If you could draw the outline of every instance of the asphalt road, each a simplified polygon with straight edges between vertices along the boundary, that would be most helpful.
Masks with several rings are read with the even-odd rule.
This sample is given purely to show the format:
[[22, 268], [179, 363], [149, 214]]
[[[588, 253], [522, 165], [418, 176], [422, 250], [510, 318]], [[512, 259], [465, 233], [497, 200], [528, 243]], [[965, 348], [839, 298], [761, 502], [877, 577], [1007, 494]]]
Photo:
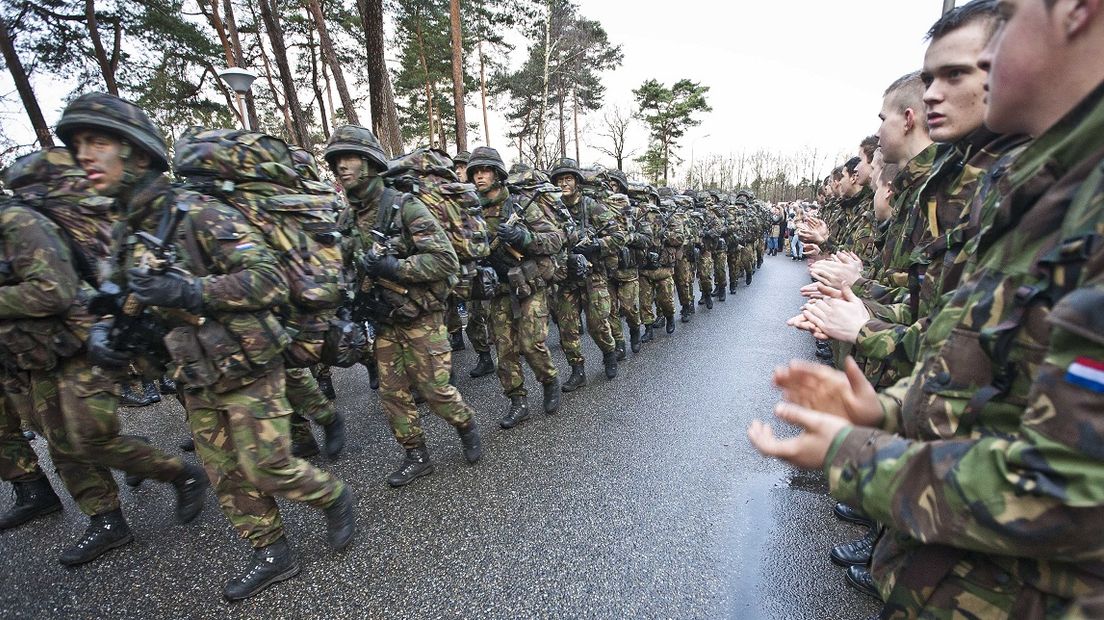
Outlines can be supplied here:
[[[348, 416], [349, 446], [338, 462], [315, 461], [350, 483], [357, 496], [359, 537], [345, 554], [333, 555], [326, 548], [323, 516], [307, 507], [281, 502], [287, 533], [302, 563], [302, 575], [234, 606], [220, 599], [221, 584], [245, 566], [249, 546], [236, 538], [212, 496], [198, 521], [185, 527], [174, 524], [172, 488], [147, 482], [138, 489], [121, 488], [122, 504], [137, 540], [85, 567], [65, 569], [55, 559], [84, 529], [85, 519], [68, 499], [64, 512], [0, 534], [0, 618], [704, 618], [867, 619], [877, 610], [873, 602], [845, 586], [842, 571], [826, 559], [829, 547], [863, 533], [834, 519], [823, 476], [759, 457], [745, 439], [750, 419], [768, 416], [777, 397], [768, 380], [771, 368], [793, 357], [811, 358], [812, 340], [781, 324], [801, 303], [796, 289], [808, 279], [804, 267], [781, 256], [769, 257], [754, 282], [668, 337], [663, 334], [623, 364], [617, 381], [605, 381], [596, 347], [587, 339], [589, 386], [567, 396], [557, 416], [538, 415], [511, 432], [496, 425], [507, 405], [494, 376], [474, 380], [466, 377], [476, 358], [470, 349], [459, 354], [462, 393], [476, 409], [485, 444], [485, 459], [474, 467], [464, 463], [454, 431], [427, 412], [426, 429], [437, 472], [403, 490], [390, 489], [383, 481], [401, 459], [363, 369], [335, 372], [339, 408]], [[172, 451], [186, 433], [182, 410], [171, 398], [161, 405], [123, 412], [124, 432], [153, 436], [154, 443]], [[554, 331], [550, 342], [560, 370], [567, 370]], [[539, 410], [539, 385], [531, 394], [531, 404]], [[34, 442], [48, 470], [44, 444]], [[12, 502], [3, 492], [0, 510]]]

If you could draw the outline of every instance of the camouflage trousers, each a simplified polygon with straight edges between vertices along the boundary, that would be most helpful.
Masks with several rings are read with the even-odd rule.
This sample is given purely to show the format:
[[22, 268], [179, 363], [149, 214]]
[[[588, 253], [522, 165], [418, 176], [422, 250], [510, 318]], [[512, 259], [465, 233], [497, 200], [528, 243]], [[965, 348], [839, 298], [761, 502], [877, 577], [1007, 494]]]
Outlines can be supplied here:
[[83, 512], [91, 516], [119, 509], [118, 489], [110, 470], [117, 469], [144, 478], [166, 482], [182, 474], [185, 466], [180, 459], [168, 455], [136, 437], [121, 435], [117, 411], [119, 379], [90, 364], [83, 355], [64, 360], [54, 372], [31, 372], [27, 391], [10, 395], [11, 401], [29, 427], [45, 437], [54, 465], [67, 489]]
[[517, 301], [517, 313], [514, 312], [514, 300], [508, 295], [500, 295], [491, 300], [488, 310], [491, 330], [498, 356], [497, 374], [506, 397], [527, 396], [521, 359], [525, 359], [539, 382], [545, 384], [555, 380], [558, 375], [547, 346], [549, 308], [547, 287], [535, 290], [529, 297]]
[[376, 334], [375, 355], [379, 373], [379, 395], [382, 407], [388, 418], [394, 437], [406, 449], [421, 447], [426, 442], [411, 390], [413, 386], [422, 394], [431, 411], [454, 427], [465, 428], [472, 422], [473, 410], [463, 399], [458, 389], [449, 384], [452, 354], [443, 314], [438, 312], [424, 315], [408, 326], [380, 325]]
[[[886, 602], [880, 618], [899, 620], [918, 618], [937, 620], [956, 620], [962, 618], [978, 618], [1008, 620], [1029, 620], [1084, 618], [1101, 618], [1099, 614], [1080, 615], [1070, 610], [1093, 596], [1100, 597], [1100, 577], [1091, 577], [1088, 581], [1071, 577], [1068, 571], [1056, 571], [1046, 564], [1003, 557], [995, 561], [986, 555], [935, 545], [921, 545], [906, 535], [889, 528], [876, 546], [871, 571], [876, 586]], [[1027, 583], [1015, 572], [1020, 571], [1052, 589], [1045, 593]]]
[[332, 506], [346, 486], [335, 477], [303, 460], [290, 456], [290, 407], [285, 395], [285, 376], [283, 367], [277, 366], [258, 379], [242, 387], [221, 393], [206, 389], [185, 389], [183, 398], [198, 455], [214, 488], [221, 508], [239, 535], [257, 548], [271, 545], [283, 536], [283, 525], [275, 497], [301, 502], [322, 510]]
[[674, 268], [674, 280], [680, 306], [691, 306], [694, 302], [693, 284], [694, 278], [694, 267], [691, 259], [686, 256], [692, 253], [692, 249], [684, 252], [684, 257], [677, 258]]
[[294, 442], [309, 442], [311, 433], [308, 419], [322, 426], [327, 426], [334, 420], [336, 413], [333, 403], [321, 392], [316, 379], [309, 368], [293, 368], [285, 370], [285, 393], [293, 412], [291, 418], [291, 435]]
[[714, 291], [713, 279], [714, 275], [714, 271], [713, 252], [702, 249], [697, 269], [698, 271], [698, 279], [700, 291], [703, 297], [710, 294]]
[[459, 313], [458, 306], [460, 299], [450, 296], [448, 309], [446, 313], [446, 324], [449, 334], [458, 334], [463, 328], [474, 350], [478, 353], [490, 352], [490, 343], [489, 328], [487, 322], [487, 313], [483, 302], [476, 300], [468, 300], [464, 302], [468, 312], [468, 322], [465, 330]]
[[585, 311], [587, 331], [603, 353], [614, 351], [615, 345], [608, 320], [611, 304], [605, 276], [598, 274], [591, 274], [585, 284], [562, 283], [554, 289], [551, 305], [552, 314], [557, 320], [561, 345], [568, 363], [573, 366], [583, 364], [585, 360], [582, 351], [582, 316]]
[[657, 270], [642, 271], [639, 283], [640, 317], [643, 324], [648, 325], [654, 323], [657, 319], [656, 307], [658, 306], [661, 314], [669, 320], [673, 319], [675, 311], [674, 300], [674, 292], [675, 286], [671, 267]]
[[727, 251], [713, 250], [712, 257], [714, 268], [714, 283], [716, 287], [723, 289], [727, 287], [728, 280], [726, 276], [728, 268], [729, 252]]
[[631, 329], [637, 328], [641, 325], [640, 310], [640, 289], [639, 276], [635, 275], [631, 280], [623, 280], [617, 277], [610, 278], [609, 282], [611, 306], [609, 317], [610, 330], [614, 340], [618, 342], [624, 342], [624, 332], [622, 322], [622, 317], [627, 321]]
[[24, 482], [39, 479], [43, 474], [38, 462], [37, 455], [27, 439], [23, 435], [19, 413], [15, 408], [6, 395], [0, 392], [0, 479], [9, 482]]

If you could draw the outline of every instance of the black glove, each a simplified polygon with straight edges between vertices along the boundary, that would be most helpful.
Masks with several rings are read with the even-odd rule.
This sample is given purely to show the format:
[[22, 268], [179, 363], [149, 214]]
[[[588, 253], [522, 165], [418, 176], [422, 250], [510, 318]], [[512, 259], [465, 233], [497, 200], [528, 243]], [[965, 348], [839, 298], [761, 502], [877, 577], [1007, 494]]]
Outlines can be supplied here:
[[115, 350], [109, 345], [109, 335], [113, 323], [109, 321], [95, 323], [90, 329], [89, 336], [86, 344], [89, 358], [93, 364], [109, 369], [120, 369], [126, 367], [130, 362], [132, 356], [128, 353]]
[[140, 269], [132, 268], [127, 271], [128, 288], [138, 301], [145, 305], [172, 308], [181, 308], [196, 314], [202, 311], [202, 286], [198, 279], [190, 278], [178, 272], [172, 271], [159, 275], [149, 274]]
[[575, 251], [588, 257], [593, 257], [600, 253], [601, 249], [600, 243], [596, 240], [591, 239], [591, 240], [581, 243], [576, 246]]
[[519, 226], [511, 226], [504, 224], [499, 224], [497, 231], [498, 236], [504, 241], [515, 248], [520, 249], [524, 249], [532, 240], [531, 235], [526, 228]]
[[577, 279], [582, 279], [587, 276], [588, 268], [588, 264], [585, 257], [579, 254], [573, 254], [570, 261], [572, 270], [571, 276]]
[[380, 256], [370, 250], [365, 256], [362, 265], [366, 273], [370, 276], [381, 279], [394, 280], [397, 278], [400, 266], [399, 261], [394, 255], [386, 255]]

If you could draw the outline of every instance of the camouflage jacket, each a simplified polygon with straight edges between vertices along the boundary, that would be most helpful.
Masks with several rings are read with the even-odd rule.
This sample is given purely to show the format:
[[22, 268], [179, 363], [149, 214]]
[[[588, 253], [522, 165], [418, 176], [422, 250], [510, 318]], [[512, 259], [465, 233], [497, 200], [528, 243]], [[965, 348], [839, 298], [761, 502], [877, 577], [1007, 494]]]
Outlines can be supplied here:
[[[155, 234], [178, 206], [187, 206], [188, 212], [177, 228], [175, 238], [179, 252], [179, 266], [201, 282], [203, 322], [199, 326], [179, 312], [157, 308], [170, 330], [164, 341], [169, 354], [168, 371], [170, 376], [185, 385], [185, 389], [207, 388], [222, 393], [251, 383], [282, 363], [282, 352], [291, 340], [274, 311], [288, 300], [288, 284], [276, 257], [267, 246], [261, 233], [252, 227], [237, 210], [212, 197], [172, 187], [164, 176], [159, 175], [143, 184], [125, 206], [126, 219], [118, 223], [116, 237], [123, 239], [115, 254], [119, 268], [114, 279], [125, 282], [126, 269], [140, 265], [147, 250], [132, 233], [143, 230]], [[151, 360], [159, 365], [167, 360]]]
[[620, 281], [632, 281], [638, 277], [639, 266], [643, 264], [653, 232], [641, 209], [630, 200], [628, 196], [621, 194], [615, 194], [606, 199], [606, 204], [624, 235], [624, 245], [615, 256], [605, 258], [608, 271], [612, 277]]
[[1007, 169], [996, 166], [981, 214], [981, 233], [962, 250], [969, 257], [962, 282], [946, 305], [932, 319], [912, 374], [880, 396], [885, 413], [885, 430], [849, 427], [838, 434], [828, 453], [825, 467], [833, 495], [896, 530], [876, 550], [873, 572], [890, 604], [913, 615], [946, 574], [970, 575], [999, 572], [1010, 590], [1022, 583], [1021, 600], [1037, 603], [1034, 618], [1060, 615], [1062, 603], [1104, 590], [1104, 547], [1098, 528], [1104, 520], [1104, 458], [1099, 447], [1104, 444], [1104, 324], [1100, 310], [1104, 303], [1104, 84], [1055, 125], [1032, 142]]
[[[385, 296], [399, 295], [388, 302], [401, 307], [411, 303], [423, 313], [444, 311], [450, 290], [457, 284], [460, 264], [454, 249], [444, 229], [422, 201], [412, 194], [392, 194], [394, 204], [382, 205], [385, 192], [382, 180], [376, 178], [362, 187], [354, 188], [349, 194], [350, 208], [355, 220], [354, 236], [359, 250], [365, 251], [374, 244], [376, 230], [385, 236], [387, 250], [399, 259], [399, 269], [395, 281], [408, 292], [404, 296], [390, 290], [383, 292]], [[370, 289], [378, 284], [372, 277], [364, 277], [360, 284], [362, 290]], [[409, 314], [419, 313], [416, 309]]]
[[570, 250], [583, 239], [588, 237], [598, 242], [600, 249], [599, 259], [590, 262], [594, 272], [612, 276], [609, 266], [611, 261], [616, 265], [617, 256], [626, 243], [625, 230], [620, 220], [608, 205], [589, 197], [577, 194], [575, 199], [571, 201], [565, 200], [563, 204], [573, 221], [572, 228], [574, 232], [566, 240], [565, 248]]
[[714, 251], [718, 249], [719, 242], [723, 237], [727, 230], [725, 222], [719, 218], [714, 210], [709, 208], [702, 208], [697, 211], [701, 216], [700, 237], [703, 251]]
[[919, 225], [929, 232], [913, 250], [909, 275], [909, 297], [901, 303], [874, 306], [875, 316], [861, 330], [856, 344], [858, 353], [882, 368], [875, 373], [868, 372], [867, 376], [878, 385], [887, 386], [910, 373], [916, 360], [921, 338], [944, 295], [956, 289], [967, 257], [961, 253], [966, 243], [977, 235], [983, 197], [980, 193], [983, 177], [1007, 154], [1023, 144], [1024, 138], [1016, 136], [1002, 136], [982, 129], [955, 145], [948, 153], [954, 155], [941, 161], [928, 182], [924, 210], [926, 214], [918, 219]]
[[[543, 287], [553, 281], [557, 267], [556, 258], [564, 248], [565, 234], [554, 212], [546, 207], [546, 202], [533, 195], [520, 194], [512, 196], [510, 190], [503, 187], [491, 198], [484, 196], [483, 214], [488, 225], [489, 239], [493, 249], [489, 262], [493, 266], [502, 265], [496, 258], [506, 251], [497, 235], [497, 227], [517, 213], [523, 226], [530, 232], [531, 240], [525, 248], [515, 248], [523, 257], [523, 262], [527, 261], [535, 267], [535, 277], [526, 279], [532, 286]], [[505, 283], [506, 272], [498, 274], [503, 283], [499, 290], [500, 295], [509, 294], [509, 288]]]
[[657, 206], [647, 209], [646, 218], [652, 233], [649, 242], [647, 260], [642, 264], [642, 269], [671, 268], [682, 255], [684, 245], [686, 241], [685, 219], [681, 213], [672, 211], [666, 213]]

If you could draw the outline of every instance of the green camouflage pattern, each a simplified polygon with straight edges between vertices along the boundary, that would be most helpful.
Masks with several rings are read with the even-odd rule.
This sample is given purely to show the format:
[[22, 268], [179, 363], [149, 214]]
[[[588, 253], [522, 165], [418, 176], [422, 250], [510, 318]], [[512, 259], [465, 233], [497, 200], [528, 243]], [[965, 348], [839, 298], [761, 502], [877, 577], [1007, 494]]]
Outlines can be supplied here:
[[20, 414], [7, 396], [0, 392], [0, 479], [9, 482], [25, 482], [41, 478], [43, 473], [38, 463], [37, 455], [22, 432]]
[[524, 372], [520, 361], [524, 358], [539, 383], [546, 384], [556, 380], [558, 374], [546, 343], [549, 329], [548, 321], [549, 317], [548, 288], [536, 289], [530, 296], [519, 301], [518, 318], [514, 318], [513, 300], [507, 295], [499, 295], [489, 303], [489, 319], [498, 359], [497, 374], [505, 395], [511, 398], [517, 396], [526, 397], [528, 392], [524, 384]]
[[256, 548], [268, 546], [284, 536], [282, 522], [276, 498], [304, 503], [318, 509], [326, 509], [336, 501], [345, 489], [345, 484], [333, 476], [303, 460], [290, 456], [290, 407], [285, 397], [284, 368], [277, 367], [250, 383], [228, 392], [216, 392], [210, 389], [185, 389], [183, 400], [198, 455], [212, 484], [221, 508], [240, 537], [247, 540]]
[[[912, 374], [879, 396], [886, 414], [885, 430], [847, 428], [838, 435], [828, 453], [825, 468], [833, 495], [891, 528], [876, 549], [872, 572], [888, 606], [882, 617], [983, 617], [1055, 618], [1104, 589], [1098, 528], [1104, 513], [1099, 489], [1104, 485], [1104, 463], [1098, 447], [1104, 438], [1104, 386], [1078, 382], [1071, 371], [1078, 360], [1104, 360], [1104, 327], [1099, 310], [1104, 302], [1104, 166], [1104, 85], [1029, 145], [985, 195], [980, 233], [962, 249], [968, 260], [958, 289], [932, 319]], [[1004, 345], [987, 349], [983, 344], [999, 337]]]
[[615, 349], [615, 344], [610, 322], [612, 304], [606, 278], [600, 274], [590, 274], [584, 284], [568, 283], [560, 283], [553, 289], [550, 309], [557, 322], [561, 347], [569, 364], [573, 366], [585, 363], [582, 346], [582, 318], [585, 312], [587, 332], [604, 354]]
[[375, 353], [379, 376], [379, 398], [396, 441], [406, 449], [424, 446], [425, 437], [411, 390], [416, 389], [426, 400], [426, 404], [432, 412], [456, 428], [468, 428], [472, 423], [474, 410], [466, 404], [457, 388], [449, 384], [453, 357], [442, 313], [435, 313], [424, 316], [411, 325], [381, 325], [376, 335]]
[[70, 148], [75, 134], [80, 129], [94, 129], [118, 136], [149, 154], [154, 169], [163, 172], [169, 169], [168, 157], [165, 140], [160, 130], [138, 106], [115, 95], [101, 92], [95, 92], [82, 95], [70, 101], [56, 127], [54, 132]]

